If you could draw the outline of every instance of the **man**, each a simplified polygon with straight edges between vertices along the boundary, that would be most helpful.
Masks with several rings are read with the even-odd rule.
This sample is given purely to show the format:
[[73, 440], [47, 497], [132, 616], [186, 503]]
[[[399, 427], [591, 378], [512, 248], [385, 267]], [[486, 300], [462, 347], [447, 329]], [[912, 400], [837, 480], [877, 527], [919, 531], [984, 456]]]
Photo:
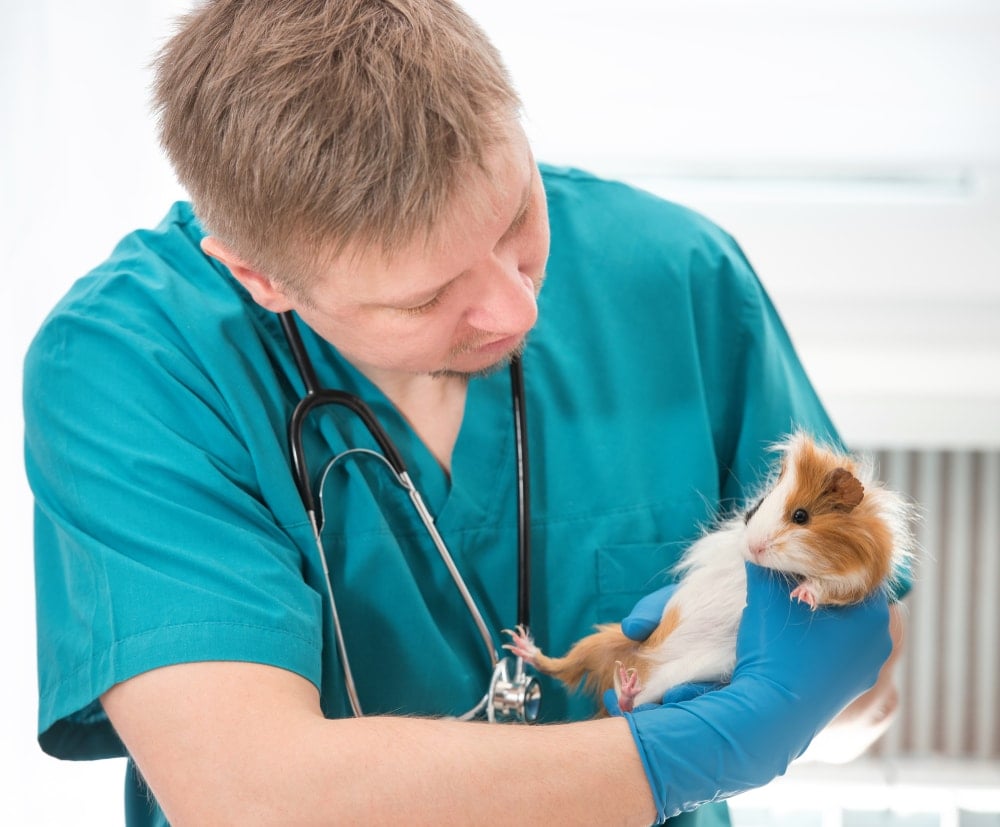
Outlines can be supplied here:
[[[687, 811], [686, 824], [725, 824], [724, 809], [696, 807], [779, 775], [836, 713], [874, 682], [891, 645], [884, 596], [847, 610], [810, 612], [788, 601], [788, 585], [751, 566], [734, 681], [710, 692], [681, 691], [674, 703], [593, 720], [589, 701], [547, 682], [542, 726], [488, 726], [451, 720], [479, 699], [487, 677], [475, 628], [428, 542], [402, 513], [378, 462], [358, 459], [323, 484], [321, 463], [370, 440], [356, 418], [318, 415], [303, 428], [310, 473], [323, 491], [322, 560], [290, 469], [285, 426], [304, 385], [275, 314], [294, 310], [320, 384], [365, 398], [399, 448], [493, 631], [515, 622], [515, 465], [506, 363], [523, 351], [532, 465], [532, 627], [548, 651], [561, 651], [598, 621], [620, 618], [654, 586], [703, 524], [748, 499], [770, 459], [766, 448], [794, 427], [833, 433], [765, 294], [733, 241], [708, 222], [676, 206], [579, 172], [537, 167], [518, 121], [518, 102], [494, 48], [460, 10], [444, 0], [218, 0], [193, 11], [160, 56], [156, 94], [164, 145], [195, 206], [177, 204], [157, 230], [134, 233], [55, 309], [33, 345], [26, 364], [27, 465], [38, 505], [36, 530], [42, 747], [65, 758], [130, 755], [129, 824], [476, 823], [507, 814], [520, 823], [648, 823]], [[352, 718], [327, 590], [330, 579], [364, 716]], [[882, 702], [884, 679], [859, 708]]]

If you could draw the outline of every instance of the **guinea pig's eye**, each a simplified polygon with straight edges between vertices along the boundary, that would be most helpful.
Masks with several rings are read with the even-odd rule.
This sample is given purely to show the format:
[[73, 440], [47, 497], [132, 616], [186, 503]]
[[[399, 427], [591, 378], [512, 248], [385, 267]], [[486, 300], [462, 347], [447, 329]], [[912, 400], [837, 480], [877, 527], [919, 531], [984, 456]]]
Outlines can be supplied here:
[[798, 525], [802, 525], [808, 522], [809, 518], [809, 513], [804, 509], [799, 508], [792, 513], [792, 521]]

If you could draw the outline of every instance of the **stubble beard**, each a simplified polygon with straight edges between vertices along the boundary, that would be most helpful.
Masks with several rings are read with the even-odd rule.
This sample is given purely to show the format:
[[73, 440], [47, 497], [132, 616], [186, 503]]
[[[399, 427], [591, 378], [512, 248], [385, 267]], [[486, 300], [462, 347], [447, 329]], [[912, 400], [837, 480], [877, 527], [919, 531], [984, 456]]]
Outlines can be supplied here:
[[[491, 364], [474, 370], [464, 371], [445, 368], [429, 373], [434, 378], [459, 378], [468, 379], [488, 377], [507, 367], [516, 359], [521, 357], [525, 349], [527, 336], [524, 336], [512, 349]], [[456, 357], [476, 349], [478, 343], [473, 342], [454, 350], [452, 356]]]

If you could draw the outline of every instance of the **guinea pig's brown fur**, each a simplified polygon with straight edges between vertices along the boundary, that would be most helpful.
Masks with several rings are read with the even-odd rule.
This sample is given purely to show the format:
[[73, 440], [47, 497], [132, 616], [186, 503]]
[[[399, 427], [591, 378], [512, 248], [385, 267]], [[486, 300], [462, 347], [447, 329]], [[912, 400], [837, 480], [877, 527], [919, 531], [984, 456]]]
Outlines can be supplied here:
[[624, 636], [618, 624], [604, 624], [575, 644], [564, 658], [547, 657], [533, 642], [527, 630], [518, 629], [506, 647], [546, 674], [551, 674], [573, 688], [583, 681], [587, 690], [598, 696], [615, 686], [623, 707], [658, 699], [672, 686], [686, 681], [727, 680], [735, 664], [735, 639], [746, 598], [745, 561], [784, 572], [797, 580], [789, 595], [815, 608], [856, 603], [889, 583], [905, 567], [912, 553], [912, 507], [898, 494], [887, 489], [873, 478], [871, 463], [820, 445], [805, 433], [796, 433], [775, 448], [783, 454], [780, 471], [767, 488], [767, 493], [745, 515], [728, 520], [693, 543], [674, 571], [680, 577], [677, 589], [664, 611], [659, 625], [646, 640], [637, 642]]
[[802, 587], [792, 594], [816, 607], [822, 605], [845, 605], [859, 601], [887, 582], [911, 554], [912, 537], [908, 528], [912, 513], [909, 505], [899, 496], [874, 480], [870, 463], [822, 446], [800, 432], [782, 444], [782, 471], [768, 493], [746, 517], [746, 556], [751, 562], [801, 577]]

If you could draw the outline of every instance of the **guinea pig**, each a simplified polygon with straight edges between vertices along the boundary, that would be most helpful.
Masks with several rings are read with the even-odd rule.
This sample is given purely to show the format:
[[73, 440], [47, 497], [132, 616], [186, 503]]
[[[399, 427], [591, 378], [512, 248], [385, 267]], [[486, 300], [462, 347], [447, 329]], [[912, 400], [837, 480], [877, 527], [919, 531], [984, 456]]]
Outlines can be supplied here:
[[727, 681], [735, 665], [736, 636], [746, 600], [746, 561], [785, 573], [794, 583], [789, 596], [812, 607], [846, 605], [861, 601], [877, 589], [889, 587], [913, 554], [912, 507], [900, 494], [889, 490], [874, 479], [871, 463], [821, 445], [800, 431], [776, 447], [781, 456], [780, 469], [755, 506], [706, 533], [690, 546], [673, 571], [679, 582], [657, 626], [646, 640], [637, 642], [625, 636], [618, 624], [604, 624], [577, 642], [563, 658], [547, 657], [534, 643], [526, 629], [505, 630], [512, 638], [504, 647], [541, 672], [556, 677], [572, 689], [580, 685], [599, 699], [607, 689], [615, 687], [623, 712], [645, 702], [658, 702], [672, 686], [692, 681]]

